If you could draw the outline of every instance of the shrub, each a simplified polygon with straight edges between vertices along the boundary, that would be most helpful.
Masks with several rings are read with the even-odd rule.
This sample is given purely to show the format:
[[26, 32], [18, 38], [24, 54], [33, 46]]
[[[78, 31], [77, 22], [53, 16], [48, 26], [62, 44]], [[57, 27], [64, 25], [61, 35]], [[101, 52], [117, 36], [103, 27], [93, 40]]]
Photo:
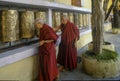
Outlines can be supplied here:
[[100, 54], [96, 55], [93, 51], [87, 51], [82, 55], [88, 58], [97, 59], [98, 61], [101, 60], [115, 60], [116, 59], [118, 55], [117, 52], [106, 49], [103, 49], [103, 50], [102, 54]]

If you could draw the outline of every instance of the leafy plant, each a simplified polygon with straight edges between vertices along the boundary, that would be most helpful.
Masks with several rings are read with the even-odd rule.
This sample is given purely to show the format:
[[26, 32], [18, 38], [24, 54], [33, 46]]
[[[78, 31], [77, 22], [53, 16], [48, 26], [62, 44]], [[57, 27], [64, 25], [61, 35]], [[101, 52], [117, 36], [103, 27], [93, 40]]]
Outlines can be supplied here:
[[95, 59], [99, 60], [97, 61], [102, 60], [115, 60], [116, 59], [118, 55], [117, 52], [106, 49], [103, 49], [102, 54], [96, 55], [97, 54], [93, 54], [95, 53], [91, 51], [87, 51], [82, 55], [88, 58]]

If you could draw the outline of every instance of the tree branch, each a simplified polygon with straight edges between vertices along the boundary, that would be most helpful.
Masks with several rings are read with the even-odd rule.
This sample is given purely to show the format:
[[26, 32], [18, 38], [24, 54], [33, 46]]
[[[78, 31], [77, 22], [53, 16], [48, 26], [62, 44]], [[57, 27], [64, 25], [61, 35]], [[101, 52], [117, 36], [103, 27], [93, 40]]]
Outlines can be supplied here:
[[112, 10], [117, 4], [119, 0], [112, 0], [113, 2], [108, 11], [108, 12], [105, 17], [105, 21], [106, 21], [110, 14]]

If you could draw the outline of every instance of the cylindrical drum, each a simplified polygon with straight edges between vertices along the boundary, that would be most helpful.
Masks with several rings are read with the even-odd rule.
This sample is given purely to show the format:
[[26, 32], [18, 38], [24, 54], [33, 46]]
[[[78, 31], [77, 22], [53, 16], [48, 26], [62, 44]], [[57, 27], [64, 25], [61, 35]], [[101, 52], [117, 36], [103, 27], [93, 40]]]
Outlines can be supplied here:
[[42, 11], [38, 11], [40, 12], [36, 12], [35, 17], [35, 18], [39, 18], [43, 19], [46, 24], [47, 20], [46, 18], [48, 18], [46, 16], [46, 12]]
[[[46, 24], [47, 20], [46, 18], [48, 18], [46, 16], [46, 12], [42, 11], [38, 11], [40, 12], [36, 12], [35, 15], [36, 20], [38, 18], [43, 19]], [[38, 29], [36, 29], [36, 35], [39, 36], [40, 34], [40, 30]]]
[[62, 15], [66, 15], [69, 19], [68, 14], [67, 12], [63, 12], [63, 13], [60, 14]]
[[87, 26], [89, 26], [89, 14], [87, 14]]
[[56, 27], [60, 25], [61, 23], [61, 19], [60, 12], [54, 12], [53, 15], [53, 27]]
[[85, 24], [86, 28], [88, 26], [87, 23], [88, 22], [87, 19], [87, 14], [85, 14], [85, 22], [86, 20]]
[[79, 27], [82, 28], [83, 26], [82, 14], [79, 14]]
[[79, 24], [78, 13], [75, 13], [75, 24], [79, 29]]
[[85, 14], [83, 14], [83, 26], [86, 27], [86, 21]]
[[67, 14], [69, 15], [69, 20], [74, 23], [74, 14], [72, 13]]
[[0, 41], [2, 41], [2, 11], [0, 11]]
[[34, 37], [35, 32], [34, 23], [34, 12], [32, 11], [25, 11], [21, 13], [21, 38], [29, 38]]
[[10, 42], [15, 41], [19, 39], [19, 25], [18, 18], [18, 14], [17, 10], [6, 10], [2, 11], [2, 42]]

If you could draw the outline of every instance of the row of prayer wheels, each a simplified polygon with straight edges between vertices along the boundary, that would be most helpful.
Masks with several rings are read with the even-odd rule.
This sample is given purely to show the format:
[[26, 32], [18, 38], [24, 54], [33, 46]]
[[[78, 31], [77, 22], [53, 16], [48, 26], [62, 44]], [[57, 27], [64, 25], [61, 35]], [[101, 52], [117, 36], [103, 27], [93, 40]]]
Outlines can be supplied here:
[[69, 20], [78, 26], [79, 28], [86, 27], [90, 26], [90, 14], [86, 14], [76, 13], [63, 13], [61, 14], [60, 12], [56, 12], [54, 13], [53, 14], [53, 27], [59, 26], [61, 22], [61, 16], [62, 14], [68, 16]]
[[[36, 32], [39, 36], [39, 30], [36, 30], [35, 32], [34, 23], [34, 19], [37, 18], [42, 18], [46, 23], [47, 21], [46, 12], [42, 11], [33, 13], [35, 12], [33, 11], [23, 11], [19, 12], [16, 10], [3, 10], [1, 11], [0, 12], [0, 38], [1, 38], [0, 40], [3, 42], [12, 42], [18, 40], [22, 38], [31, 38], [35, 36], [35, 34]], [[85, 21], [84, 19], [84, 23], [82, 19], [81, 20], [82, 16], [81, 14], [77, 14], [78, 17], [74, 17], [76, 16], [72, 13], [61, 13], [63, 14], [68, 16], [69, 20], [79, 26], [83, 26], [81, 24], [83, 23], [84, 26], [85, 22]], [[61, 22], [61, 14], [60, 12], [54, 12], [53, 15], [53, 27], [59, 26]]]
[[0, 32], [1, 34], [0, 38], [2, 38], [1, 41], [4, 42], [12, 42], [20, 39], [21, 38], [31, 38], [35, 36], [34, 20], [36, 18], [43, 18], [46, 22], [46, 13], [44, 12], [38, 12], [34, 13], [33, 11], [23, 11], [19, 13], [18, 12], [17, 10], [4, 10], [0, 12], [0, 17], [1, 15], [0, 20], [1, 25], [0, 23], [0, 30], [1, 28]]

